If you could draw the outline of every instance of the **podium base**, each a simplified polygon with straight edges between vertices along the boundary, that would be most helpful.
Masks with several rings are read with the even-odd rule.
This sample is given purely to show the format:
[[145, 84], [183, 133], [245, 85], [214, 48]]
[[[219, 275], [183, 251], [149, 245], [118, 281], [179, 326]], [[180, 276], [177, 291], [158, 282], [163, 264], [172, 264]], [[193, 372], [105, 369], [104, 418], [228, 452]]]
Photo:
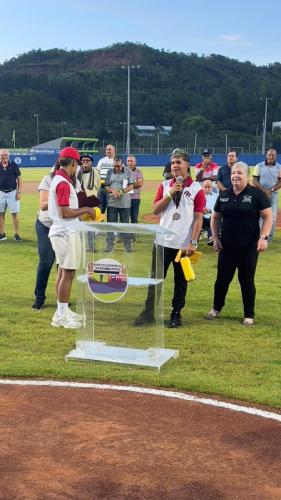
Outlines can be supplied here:
[[109, 346], [102, 342], [95, 342], [85, 341], [77, 344], [76, 349], [72, 350], [65, 356], [65, 360], [76, 360], [95, 361], [116, 363], [155, 368], [160, 371], [161, 366], [171, 359], [178, 357], [179, 351], [171, 349], [159, 348], [139, 349]]

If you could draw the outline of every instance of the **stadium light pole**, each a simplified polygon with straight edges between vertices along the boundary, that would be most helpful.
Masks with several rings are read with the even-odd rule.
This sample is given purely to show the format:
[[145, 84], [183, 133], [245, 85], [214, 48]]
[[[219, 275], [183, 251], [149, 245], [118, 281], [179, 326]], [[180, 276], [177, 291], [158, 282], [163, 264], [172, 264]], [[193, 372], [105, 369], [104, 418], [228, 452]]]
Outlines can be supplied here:
[[264, 113], [263, 130], [262, 147], [262, 154], [265, 154], [266, 140], [267, 119], [268, 99], [269, 100], [273, 99], [270, 97], [262, 97], [260, 98], [261, 100], [265, 99], [265, 109]]
[[141, 65], [136, 65], [126, 64], [128, 65], [123, 65], [122, 64], [121, 69], [127, 69], [127, 132], [126, 153], [130, 155], [130, 77], [131, 69], [139, 69]]
[[196, 154], [197, 140], [198, 134], [196, 131], [194, 139], [194, 143], [193, 154]]
[[124, 153], [125, 147], [125, 129], [127, 122], [122, 122], [121, 120], [120, 125], [124, 126], [123, 127], [123, 131], [122, 142], [122, 147]]
[[32, 117], [36, 118], [36, 123], [37, 139], [37, 144], [38, 146], [40, 141], [39, 136], [39, 118], [40, 114], [38, 113], [36, 113], [32, 115], [34, 116]]

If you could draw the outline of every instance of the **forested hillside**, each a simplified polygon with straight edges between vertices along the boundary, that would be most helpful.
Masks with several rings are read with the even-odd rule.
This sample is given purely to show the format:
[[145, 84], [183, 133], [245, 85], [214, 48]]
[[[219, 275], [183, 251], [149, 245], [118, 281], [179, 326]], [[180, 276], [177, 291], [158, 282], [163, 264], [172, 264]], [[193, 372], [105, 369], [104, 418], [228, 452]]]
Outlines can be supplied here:
[[[12, 143], [12, 133], [15, 129], [17, 146], [28, 147], [36, 143], [36, 121], [33, 115], [40, 114], [40, 143], [61, 136], [62, 128], [65, 135], [95, 136], [102, 140], [123, 140], [124, 128], [122, 123], [126, 121], [127, 103], [127, 71], [120, 67], [129, 63], [141, 66], [131, 72], [131, 123], [141, 125], [173, 125], [173, 135], [168, 141], [179, 144], [185, 144], [192, 141], [196, 132], [205, 144], [223, 145], [226, 131], [233, 144], [242, 145], [260, 142], [264, 112], [264, 101], [259, 98], [267, 96], [273, 98], [268, 104], [268, 130], [271, 131], [271, 122], [281, 120], [281, 63], [260, 67], [248, 62], [244, 63], [218, 55], [202, 56], [156, 50], [141, 44], [124, 43], [103, 49], [88, 51], [38, 50], [23, 54], [0, 65], [0, 145], [10, 147]], [[132, 142], [138, 144], [139, 138], [132, 136]], [[269, 134], [268, 141], [272, 139]]]

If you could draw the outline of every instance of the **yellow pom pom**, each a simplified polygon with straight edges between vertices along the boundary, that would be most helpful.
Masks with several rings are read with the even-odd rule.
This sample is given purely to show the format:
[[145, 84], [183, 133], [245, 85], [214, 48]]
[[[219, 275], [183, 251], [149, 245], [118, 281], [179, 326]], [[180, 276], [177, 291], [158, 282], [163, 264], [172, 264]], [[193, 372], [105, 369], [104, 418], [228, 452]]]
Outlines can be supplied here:
[[79, 218], [83, 221], [88, 222], [93, 221], [93, 219], [90, 214], [86, 213], [87, 214], [84, 214]]
[[95, 213], [95, 219], [99, 220], [98, 219], [100, 218], [101, 212], [100, 208], [99, 207], [95, 207], [94, 209]]

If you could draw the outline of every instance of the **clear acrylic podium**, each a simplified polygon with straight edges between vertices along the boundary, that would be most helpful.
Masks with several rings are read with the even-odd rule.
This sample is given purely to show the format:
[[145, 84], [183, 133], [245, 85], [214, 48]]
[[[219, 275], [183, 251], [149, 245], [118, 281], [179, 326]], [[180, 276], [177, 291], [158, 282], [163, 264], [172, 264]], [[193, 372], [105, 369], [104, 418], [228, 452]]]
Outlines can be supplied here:
[[[65, 360], [81, 360], [120, 363], [155, 368], [160, 370], [161, 366], [170, 359], [178, 357], [178, 351], [164, 348], [164, 315], [163, 238], [170, 230], [159, 225], [141, 224], [91, 223], [78, 221], [71, 224], [77, 234], [77, 241], [82, 250], [79, 268], [76, 273], [76, 312], [82, 317], [80, 327], [76, 331], [76, 348], [65, 356]], [[135, 320], [144, 307], [148, 291], [153, 294], [154, 300], [153, 320], [141, 326], [135, 326]], [[106, 253], [107, 243], [114, 238], [114, 251]], [[87, 248], [92, 239], [94, 243], [94, 250]], [[130, 242], [132, 251], [128, 253], [128, 242]], [[152, 255], [154, 251], [154, 265], [152, 270]]]

